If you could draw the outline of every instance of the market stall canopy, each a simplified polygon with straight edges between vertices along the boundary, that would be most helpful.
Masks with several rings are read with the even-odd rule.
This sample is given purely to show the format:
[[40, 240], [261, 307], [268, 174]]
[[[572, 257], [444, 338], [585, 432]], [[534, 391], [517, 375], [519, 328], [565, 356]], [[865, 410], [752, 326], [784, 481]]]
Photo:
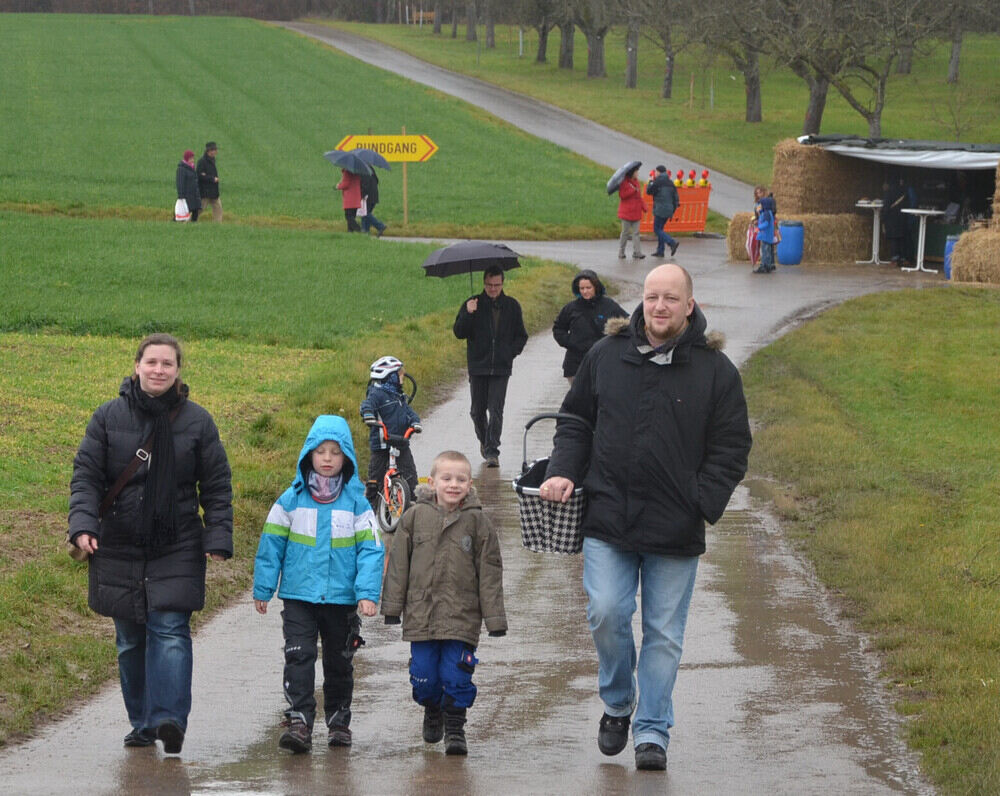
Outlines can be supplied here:
[[952, 142], [878, 138], [873, 139], [847, 135], [805, 135], [797, 139], [800, 144], [819, 146], [837, 154], [898, 166], [911, 166], [929, 168], [966, 170], [973, 169], [984, 169], [995, 170], [1000, 162], [1000, 144], [975, 144]]

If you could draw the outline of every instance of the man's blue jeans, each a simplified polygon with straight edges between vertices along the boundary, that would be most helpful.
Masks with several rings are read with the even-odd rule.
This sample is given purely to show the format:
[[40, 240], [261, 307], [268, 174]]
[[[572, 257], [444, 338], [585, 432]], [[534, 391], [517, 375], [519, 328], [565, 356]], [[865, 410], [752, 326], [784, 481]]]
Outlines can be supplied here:
[[[634, 706], [633, 739], [636, 746], [649, 742], [667, 748], [669, 741], [669, 730], [673, 725], [672, 693], [681, 656], [684, 632], [698, 565], [698, 558], [632, 553], [588, 536], [583, 545], [584, 566], [583, 583], [588, 597], [587, 616], [599, 660], [599, 692], [607, 713], [613, 716], [630, 716]], [[641, 580], [642, 644], [637, 663], [631, 620], [636, 608], [636, 595]]]
[[373, 213], [369, 213], [361, 217], [361, 227], [363, 232], [368, 233], [371, 227], [373, 227], [380, 232], [385, 229], [385, 224], [376, 218]]
[[192, 650], [189, 621], [191, 613], [150, 611], [144, 624], [129, 620], [114, 618], [121, 688], [130, 723], [136, 729], [154, 729], [166, 720], [174, 721], [185, 730], [191, 706]]
[[657, 255], [662, 255], [667, 245], [672, 249], [676, 247], [677, 242], [674, 238], [664, 231], [664, 225], [670, 219], [660, 216], [654, 216], [654, 220], [653, 229], [658, 241], [656, 252]]

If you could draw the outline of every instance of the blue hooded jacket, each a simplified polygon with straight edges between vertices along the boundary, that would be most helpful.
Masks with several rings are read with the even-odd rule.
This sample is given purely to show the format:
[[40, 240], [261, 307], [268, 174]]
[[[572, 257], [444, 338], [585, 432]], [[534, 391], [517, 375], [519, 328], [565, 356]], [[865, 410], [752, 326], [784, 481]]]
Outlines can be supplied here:
[[[357, 475], [358, 467], [349, 426], [341, 416], [321, 415], [315, 421], [300, 452], [294, 481], [272, 506], [265, 523], [255, 560], [253, 598], [268, 601], [278, 587], [278, 597], [320, 604], [354, 605], [363, 598], [377, 603], [380, 596], [383, 567], [384, 548], [362, 484]], [[341, 492], [332, 503], [320, 503], [314, 500], [308, 487], [308, 475], [311, 469], [309, 454], [323, 442], [329, 440], [337, 442], [345, 456]]]
[[[373, 417], [381, 419], [385, 424], [390, 435], [402, 436], [409, 427], [420, 423], [420, 419], [416, 412], [410, 407], [401, 389], [397, 373], [392, 373], [384, 380], [370, 382], [366, 396], [360, 406], [360, 413], [363, 419]], [[387, 449], [388, 445], [380, 439], [379, 427], [372, 427], [369, 436], [370, 451], [377, 451]]]

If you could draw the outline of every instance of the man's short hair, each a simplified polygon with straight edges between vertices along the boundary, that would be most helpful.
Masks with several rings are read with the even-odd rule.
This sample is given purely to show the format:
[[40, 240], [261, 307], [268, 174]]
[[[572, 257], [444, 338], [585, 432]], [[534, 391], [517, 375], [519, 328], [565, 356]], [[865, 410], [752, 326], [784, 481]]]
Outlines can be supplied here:
[[498, 265], [491, 265], [485, 269], [483, 278], [484, 284], [486, 279], [492, 276], [500, 276], [502, 282], [504, 279], [504, 271], [502, 267]]
[[463, 463], [467, 466], [471, 476], [471, 463], [467, 457], [462, 453], [454, 450], [447, 450], [438, 454], [433, 460], [430, 474], [431, 478], [435, 475], [439, 462], [447, 462]]
[[657, 165], [655, 169], [658, 173], [665, 173], [667, 168], [663, 165]]

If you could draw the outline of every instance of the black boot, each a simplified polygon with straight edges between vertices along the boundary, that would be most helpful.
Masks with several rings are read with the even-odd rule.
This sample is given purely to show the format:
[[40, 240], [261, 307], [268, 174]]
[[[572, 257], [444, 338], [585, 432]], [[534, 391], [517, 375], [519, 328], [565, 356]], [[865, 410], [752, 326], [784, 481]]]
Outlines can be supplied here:
[[442, 740], [444, 732], [444, 721], [441, 708], [437, 705], [426, 705], [425, 708], [423, 724], [423, 740], [428, 743], [436, 743]]
[[447, 755], [466, 755], [468, 750], [464, 730], [464, 725], [466, 721], [466, 709], [449, 708], [444, 710], [444, 739]]

